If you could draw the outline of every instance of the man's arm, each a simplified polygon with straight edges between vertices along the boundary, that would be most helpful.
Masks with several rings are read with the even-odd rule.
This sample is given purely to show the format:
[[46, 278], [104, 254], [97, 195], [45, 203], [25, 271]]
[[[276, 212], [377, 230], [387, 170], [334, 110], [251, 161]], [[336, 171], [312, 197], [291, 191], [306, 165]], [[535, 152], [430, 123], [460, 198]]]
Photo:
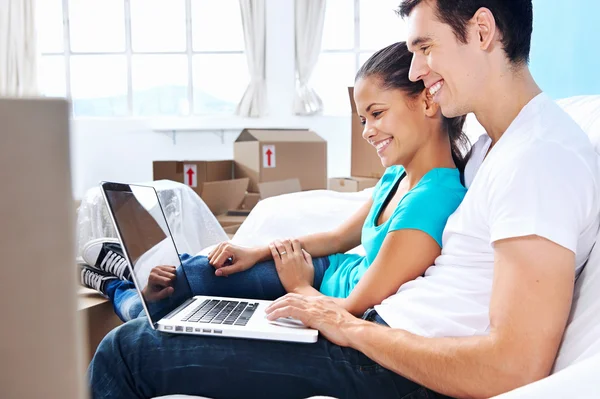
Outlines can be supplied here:
[[350, 345], [364, 353], [382, 365], [416, 382], [444, 394], [460, 397], [487, 397], [502, 393], [546, 377], [550, 373], [566, 324], [570, 309], [574, 283], [575, 258], [572, 252], [548, 240], [534, 236], [503, 240], [495, 243], [494, 281], [490, 309], [491, 330], [489, 336], [458, 338], [424, 338], [399, 330], [392, 330], [366, 324], [352, 330], [349, 337]]
[[392, 329], [355, 318], [334, 303], [324, 298], [289, 295], [275, 302], [267, 311], [269, 319], [290, 316], [300, 319], [309, 326], [320, 330], [322, 334], [336, 344], [353, 347], [383, 366], [415, 382], [446, 395], [458, 397], [490, 397], [538, 380], [549, 374], [556, 355], [569, 314], [574, 283], [575, 256], [572, 252], [548, 240], [535, 236], [502, 240], [495, 243], [494, 281], [490, 309], [491, 330], [488, 336], [449, 338], [428, 338], [414, 335], [403, 330]]

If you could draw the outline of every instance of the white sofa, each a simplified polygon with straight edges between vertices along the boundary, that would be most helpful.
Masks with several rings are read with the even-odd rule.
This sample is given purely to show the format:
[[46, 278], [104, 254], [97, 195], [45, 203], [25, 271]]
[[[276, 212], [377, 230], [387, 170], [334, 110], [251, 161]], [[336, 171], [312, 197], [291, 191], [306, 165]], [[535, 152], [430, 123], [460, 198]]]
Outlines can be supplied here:
[[[553, 371], [552, 375], [542, 380], [496, 397], [498, 399], [539, 398], [572, 398], [585, 399], [600, 398], [600, 243], [594, 249], [588, 262], [576, 283], [571, 315]], [[256, 239], [265, 240], [279, 236], [294, 236], [307, 233], [312, 229], [318, 230], [335, 225], [360, 204], [361, 195], [340, 197], [335, 194], [321, 192], [321, 198], [307, 197], [308, 193], [304, 193], [263, 201], [234, 237], [234, 241], [243, 244], [257, 244]], [[557, 101], [588, 134], [596, 150], [600, 155], [600, 96], [581, 96]], [[326, 220], [310, 217], [315, 210], [324, 207], [314, 207], [309, 198], [322, 204], [331, 204], [333, 216]], [[270, 218], [270, 229], [265, 228], [266, 212], [273, 214], [278, 208], [292, 210], [292, 214], [287, 219], [280, 215], [275, 222]], [[292, 222], [289, 218], [300, 220], [319, 220], [319, 226], [308, 226]], [[470, 120], [468, 128], [471, 138], [482, 129]], [[167, 397], [170, 399], [193, 397], [176, 395]], [[295, 206], [291, 206], [289, 201], [293, 201], [300, 196], [305, 196], [295, 202]]]

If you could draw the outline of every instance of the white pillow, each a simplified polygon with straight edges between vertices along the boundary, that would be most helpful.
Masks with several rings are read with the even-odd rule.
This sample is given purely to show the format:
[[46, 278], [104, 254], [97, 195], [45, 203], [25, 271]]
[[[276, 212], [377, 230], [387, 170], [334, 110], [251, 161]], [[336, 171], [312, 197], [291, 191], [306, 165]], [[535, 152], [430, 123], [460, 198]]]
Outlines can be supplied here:
[[345, 221], [365, 203], [372, 196], [372, 188], [355, 193], [343, 193], [326, 190], [320, 190], [301, 192], [268, 198], [259, 202], [239, 229], [232, 240], [233, 243], [244, 246], [252, 246], [265, 245], [276, 239], [297, 237], [318, 232], [329, 231], [335, 228]]

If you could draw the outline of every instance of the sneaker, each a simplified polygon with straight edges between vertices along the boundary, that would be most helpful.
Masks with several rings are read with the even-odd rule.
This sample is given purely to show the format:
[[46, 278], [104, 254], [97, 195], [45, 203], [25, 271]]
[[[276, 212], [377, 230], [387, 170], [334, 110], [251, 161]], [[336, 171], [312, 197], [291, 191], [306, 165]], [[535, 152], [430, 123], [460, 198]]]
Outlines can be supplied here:
[[87, 265], [80, 265], [80, 274], [81, 284], [86, 287], [93, 289], [100, 292], [105, 296], [107, 296], [107, 290], [106, 292], [107, 284], [111, 281], [118, 281], [118, 278], [115, 276], [98, 269], [92, 267]]
[[99, 270], [113, 275], [123, 280], [131, 280], [131, 275], [127, 265], [127, 261], [124, 256], [119, 241], [113, 238], [101, 238], [88, 242], [83, 248], [82, 253], [82, 257], [85, 263]]

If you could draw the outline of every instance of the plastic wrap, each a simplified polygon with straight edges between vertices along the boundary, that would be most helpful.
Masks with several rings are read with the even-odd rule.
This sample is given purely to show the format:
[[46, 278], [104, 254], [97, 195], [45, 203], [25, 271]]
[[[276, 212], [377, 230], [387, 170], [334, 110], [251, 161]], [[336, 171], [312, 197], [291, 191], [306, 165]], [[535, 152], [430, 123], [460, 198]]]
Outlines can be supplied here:
[[[173, 237], [180, 253], [196, 254], [206, 248], [228, 239], [226, 234], [206, 205], [192, 189], [183, 184], [167, 180], [162, 180], [142, 184], [155, 187]], [[77, 256], [81, 256], [82, 250], [86, 243], [94, 239], [106, 237], [117, 237], [114, 226], [99, 187], [95, 187], [87, 191], [78, 210], [77, 223]]]

